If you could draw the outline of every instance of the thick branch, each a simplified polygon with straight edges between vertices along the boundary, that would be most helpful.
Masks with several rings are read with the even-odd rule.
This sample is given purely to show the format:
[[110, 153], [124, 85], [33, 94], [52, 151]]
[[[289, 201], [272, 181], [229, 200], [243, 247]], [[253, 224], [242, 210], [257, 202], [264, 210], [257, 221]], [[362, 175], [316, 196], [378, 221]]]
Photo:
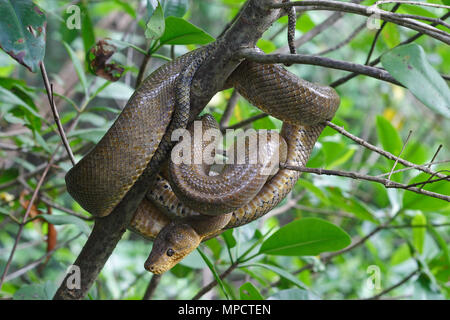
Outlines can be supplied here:
[[309, 55], [297, 54], [294, 55], [290, 54], [263, 54], [254, 49], [242, 49], [237, 54], [238, 57], [261, 63], [266, 63], [270, 64], [273, 63], [294, 64], [292, 63], [315, 65], [335, 69], [354, 72], [392, 83], [401, 86], [387, 71], [376, 67], [368, 66], [322, 57]]

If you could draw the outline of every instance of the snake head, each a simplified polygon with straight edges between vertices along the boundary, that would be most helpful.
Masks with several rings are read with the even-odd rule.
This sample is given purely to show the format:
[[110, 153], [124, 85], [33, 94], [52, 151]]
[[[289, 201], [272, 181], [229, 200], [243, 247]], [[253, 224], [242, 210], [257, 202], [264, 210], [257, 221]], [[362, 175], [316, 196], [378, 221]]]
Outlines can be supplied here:
[[157, 236], [154, 241], [152, 250], [144, 265], [145, 269], [155, 274], [161, 274], [169, 270], [195, 249], [197, 248], [201, 241], [201, 237], [197, 233], [190, 225], [183, 223], [171, 222], [162, 229]]

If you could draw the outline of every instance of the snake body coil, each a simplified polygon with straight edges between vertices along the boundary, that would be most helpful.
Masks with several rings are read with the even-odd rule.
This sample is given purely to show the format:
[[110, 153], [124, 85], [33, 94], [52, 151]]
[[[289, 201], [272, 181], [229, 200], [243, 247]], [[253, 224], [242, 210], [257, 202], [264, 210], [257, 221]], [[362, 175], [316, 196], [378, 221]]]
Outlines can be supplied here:
[[[66, 176], [66, 182], [69, 193], [89, 212], [97, 216], [104, 216], [110, 213], [144, 171], [152, 169], [154, 179], [164, 159], [164, 152], [171, 148], [169, 131], [187, 125], [188, 114], [175, 111], [175, 101], [180, 101], [188, 107], [190, 82], [197, 66], [209, 55], [212, 45], [189, 53], [161, 67], [145, 80], [133, 95], [113, 125], [93, 150], [71, 169]], [[195, 198], [184, 196], [179, 183], [174, 184], [176, 195], [170, 183], [159, 174], [137, 211], [129, 228], [151, 239], [155, 239], [152, 251], [145, 265], [147, 269], [155, 273], [161, 273], [169, 269], [195, 248], [201, 241], [215, 236], [224, 230], [248, 223], [262, 216], [276, 206], [292, 189], [300, 175], [297, 171], [282, 169], [264, 182], [250, 196], [243, 193], [238, 206], [224, 211], [229, 213], [212, 216], [201, 215], [199, 211], [208, 205], [195, 203]], [[262, 110], [283, 121], [283, 127], [280, 134], [286, 142], [286, 164], [304, 167], [309, 158], [313, 147], [324, 127], [323, 122], [332, 118], [339, 105], [339, 97], [332, 88], [313, 84], [301, 79], [278, 65], [268, 65], [244, 61], [229, 77], [226, 87], [232, 86], [254, 105]], [[230, 184], [222, 184], [221, 188], [235, 188], [239, 185], [233, 180]], [[199, 179], [199, 189], [207, 190], [206, 181]], [[214, 201], [210, 201], [209, 210], [214, 207]], [[227, 179], [240, 179], [232, 175]], [[189, 169], [183, 170], [189, 177]], [[206, 192], [206, 200], [211, 197]], [[203, 178], [208, 179], [206, 171]], [[185, 184], [184, 189], [192, 187]]]

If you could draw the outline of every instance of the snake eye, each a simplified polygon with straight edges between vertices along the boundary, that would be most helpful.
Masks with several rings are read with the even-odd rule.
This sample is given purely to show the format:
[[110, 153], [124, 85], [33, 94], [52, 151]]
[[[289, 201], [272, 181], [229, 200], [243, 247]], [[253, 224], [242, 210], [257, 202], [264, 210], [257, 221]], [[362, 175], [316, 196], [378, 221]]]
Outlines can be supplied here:
[[169, 248], [166, 253], [169, 257], [173, 255], [175, 252], [172, 248]]

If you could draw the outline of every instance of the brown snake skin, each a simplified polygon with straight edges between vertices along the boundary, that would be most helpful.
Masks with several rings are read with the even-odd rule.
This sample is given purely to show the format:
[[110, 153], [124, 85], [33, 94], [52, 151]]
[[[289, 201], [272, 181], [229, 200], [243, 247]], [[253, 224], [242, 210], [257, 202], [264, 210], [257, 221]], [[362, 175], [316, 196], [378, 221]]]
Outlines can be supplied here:
[[[174, 112], [176, 81], [184, 67], [199, 56], [207, 56], [209, 49], [198, 49], [164, 65], [150, 75], [135, 92], [113, 125], [93, 150], [89, 153], [66, 174], [66, 182], [68, 191], [81, 206], [95, 216], [104, 216], [109, 214], [148, 166], [153, 164], [152, 159], [169, 127]], [[299, 78], [279, 65], [260, 64], [244, 60], [229, 78], [226, 87], [232, 86], [256, 107], [283, 121], [283, 126], [280, 134], [287, 143], [286, 165], [305, 166], [309, 158], [314, 145], [324, 127], [323, 122], [332, 118], [339, 105], [340, 98], [333, 89], [308, 82]], [[182, 188], [177, 184], [172, 185], [162, 176], [158, 174], [154, 186], [148, 193], [138, 209], [130, 226], [131, 229], [150, 239], [161, 238], [160, 242], [155, 241], [151, 255], [146, 263], [146, 269], [159, 274], [170, 268], [149, 268], [152, 255], [164, 255], [167, 249], [162, 244], [178, 232], [172, 221], [182, 220], [191, 225], [200, 237], [195, 239], [195, 247], [202, 241], [215, 236], [228, 228], [232, 228], [251, 222], [273, 209], [292, 189], [301, 174], [297, 171], [281, 169], [274, 176], [263, 182], [256, 192], [251, 193], [251, 198], [223, 211], [231, 212], [217, 217], [207, 217], [197, 212], [207, 205], [193, 205], [194, 199], [183, 196]], [[240, 185], [235, 183], [223, 184], [221, 188], [235, 188]], [[210, 202], [209, 209], [213, 208], [215, 200]], [[177, 257], [175, 264], [185, 256]], [[189, 235], [188, 240], [198, 237]], [[172, 192], [175, 188], [179, 197]], [[184, 189], [191, 187], [185, 185]]]

